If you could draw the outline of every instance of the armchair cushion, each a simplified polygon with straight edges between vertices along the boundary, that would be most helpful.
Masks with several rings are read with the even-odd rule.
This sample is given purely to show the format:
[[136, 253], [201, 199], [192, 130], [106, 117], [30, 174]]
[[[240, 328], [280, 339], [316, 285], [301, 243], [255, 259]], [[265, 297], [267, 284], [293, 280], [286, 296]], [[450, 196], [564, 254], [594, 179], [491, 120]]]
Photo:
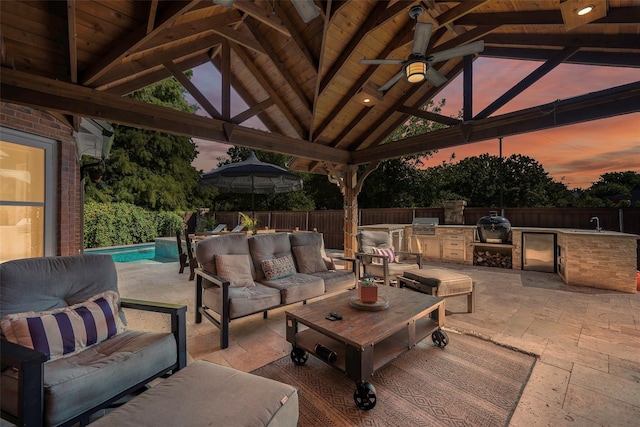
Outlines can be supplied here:
[[99, 343], [115, 335], [124, 331], [125, 327], [118, 315], [118, 293], [111, 291], [107, 291], [91, 298], [85, 302], [62, 308], [47, 311], [16, 313], [7, 315], [0, 321], [0, 325], [7, 340], [43, 353], [51, 360], [73, 355], [92, 345]]
[[220, 277], [230, 282], [230, 287], [250, 287], [255, 285], [251, 272], [251, 261], [249, 255], [239, 254], [220, 254], [215, 256], [215, 263], [217, 272]]
[[305, 274], [310, 274], [328, 270], [326, 263], [322, 256], [320, 245], [315, 245], [311, 246], [296, 246], [292, 248], [294, 254], [297, 262], [299, 272]]
[[[395, 252], [393, 247], [385, 248], [380, 248], [374, 247], [373, 249], [373, 253], [377, 255], [381, 255], [386, 256], [390, 264], [396, 261], [396, 259]], [[373, 258], [372, 262], [374, 263], [372, 264], [383, 264], [383, 260], [380, 258]]]

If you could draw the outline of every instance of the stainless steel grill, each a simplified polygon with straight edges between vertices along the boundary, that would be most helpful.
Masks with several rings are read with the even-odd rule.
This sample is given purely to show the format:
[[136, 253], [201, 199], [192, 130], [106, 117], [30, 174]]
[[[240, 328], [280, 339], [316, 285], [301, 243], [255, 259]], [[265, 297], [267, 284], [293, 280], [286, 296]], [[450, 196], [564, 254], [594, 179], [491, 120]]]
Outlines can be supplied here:
[[434, 235], [436, 226], [439, 222], [439, 218], [431, 218], [425, 217], [427, 218], [414, 218], [412, 225], [412, 230], [414, 235]]

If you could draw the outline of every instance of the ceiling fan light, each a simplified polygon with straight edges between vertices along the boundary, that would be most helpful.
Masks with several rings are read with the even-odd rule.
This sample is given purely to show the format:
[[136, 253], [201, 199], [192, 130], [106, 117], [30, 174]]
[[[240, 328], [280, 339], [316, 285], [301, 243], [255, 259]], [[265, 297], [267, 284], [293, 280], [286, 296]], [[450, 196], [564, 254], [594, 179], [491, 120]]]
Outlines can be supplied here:
[[407, 80], [411, 83], [417, 83], [421, 82], [426, 79], [427, 68], [427, 64], [421, 61], [415, 61], [407, 64], [405, 71], [406, 72]]

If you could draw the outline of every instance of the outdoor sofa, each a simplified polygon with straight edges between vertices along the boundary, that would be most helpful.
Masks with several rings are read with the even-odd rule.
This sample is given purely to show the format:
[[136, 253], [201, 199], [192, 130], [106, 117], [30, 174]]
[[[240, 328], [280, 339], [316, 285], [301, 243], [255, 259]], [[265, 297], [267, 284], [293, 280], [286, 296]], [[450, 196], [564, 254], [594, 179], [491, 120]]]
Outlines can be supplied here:
[[[186, 366], [186, 306], [125, 299], [119, 298], [116, 268], [111, 256], [103, 254], [32, 258], [10, 261], [0, 264], [0, 313], [2, 330], [1, 351], [2, 372], [0, 381], [2, 417], [17, 425], [48, 426], [87, 424], [94, 412], [139, 389], [155, 378], [175, 372]], [[127, 329], [123, 308], [138, 309], [163, 313], [171, 317], [171, 332], [146, 332]]]
[[228, 348], [229, 322], [234, 319], [261, 312], [265, 318], [269, 309], [308, 300], [325, 294], [355, 288], [358, 268], [356, 258], [336, 257], [351, 264], [352, 270], [337, 269], [332, 259], [326, 255], [322, 234], [314, 232], [304, 232], [259, 234], [249, 237], [244, 234], [230, 234], [211, 237], [199, 242], [196, 248], [196, 257], [202, 268], [196, 269], [196, 306], [195, 321], [199, 324], [204, 316], [220, 329], [220, 348]]

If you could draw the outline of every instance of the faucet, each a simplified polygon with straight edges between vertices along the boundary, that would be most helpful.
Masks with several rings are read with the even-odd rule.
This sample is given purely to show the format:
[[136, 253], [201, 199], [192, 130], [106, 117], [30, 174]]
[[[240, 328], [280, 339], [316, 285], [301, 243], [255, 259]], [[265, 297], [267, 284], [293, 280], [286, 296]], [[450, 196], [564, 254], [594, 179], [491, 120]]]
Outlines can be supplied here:
[[601, 232], [602, 228], [600, 227], [599, 218], [595, 216], [590, 219], [591, 224], [595, 219], [596, 223], [596, 230], [597, 232]]

